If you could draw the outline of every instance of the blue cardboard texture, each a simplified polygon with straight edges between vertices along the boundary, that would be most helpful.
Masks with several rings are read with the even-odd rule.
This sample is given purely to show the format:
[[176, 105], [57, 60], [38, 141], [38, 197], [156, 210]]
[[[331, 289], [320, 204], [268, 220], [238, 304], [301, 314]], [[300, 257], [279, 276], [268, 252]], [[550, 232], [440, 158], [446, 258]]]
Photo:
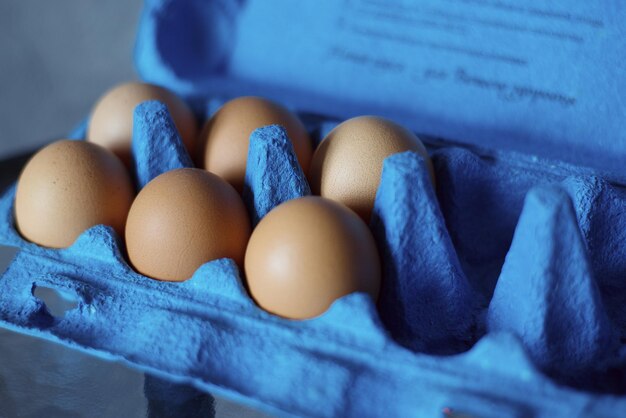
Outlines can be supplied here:
[[616, 341], [595, 281], [592, 274], [576, 217], [570, 198], [564, 190], [553, 186], [533, 189], [528, 193], [519, 223], [490, 304], [487, 318], [489, 331], [511, 330], [521, 336], [533, 360], [543, 368], [567, 375], [602, 367], [605, 360], [616, 348]]
[[[626, 330], [626, 309], [622, 309], [626, 288], [626, 282], [623, 275], [626, 270], [626, 228], [622, 227], [626, 222], [626, 189], [614, 187], [605, 181], [595, 177], [582, 177], [576, 176], [568, 178], [561, 183], [570, 195], [577, 210], [577, 217], [590, 259], [591, 267], [606, 303], [606, 307], [609, 315], [621, 330]], [[626, 332], [622, 331], [621, 337], [626, 339]]]
[[421, 133], [491, 148], [510, 149], [590, 166], [621, 179], [626, 178], [622, 162], [626, 155], [626, 79], [622, 76], [626, 71], [626, 9], [613, 0], [590, 2], [546, 2], [533, 0], [520, 4], [510, 1], [427, 0], [418, 2], [370, 0], [295, 2], [289, 0], [185, 1], [149, 0], [140, 21], [135, 60], [140, 76], [149, 81], [165, 85], [186, 96], [237, 95], [256, 93], [294, 105], [297, 109], [344, 118], [364, 114], [376, 114], [392, 118]]
[[253, 131], [250, 138], [243, 192], [243, 198], [250, 214], [253, 227], [274, 207], [286, 201], [311, 194], [310, 187], [294, 153], [293, 146], [284, 127], [277, 125], [270, 125]]
[[[626, 330], [614, 326], [625, 308], [594, 283], [590, 270], [594, 257], [606, 260], [616, 243], [599, 241], [598, 221], [605, 213], [622, 214], [626, 199], [623, 190], [588, 176], [571, 177], [581, 170], [570, 166], [550, 166], [513, 154], [483, 157], [462, 149], [443, 149], [433, 153], [439, 200], [420, 157], [410, 152], [392, 156], [385, 161], [372, 224], [386, 269], [378, 309], [368, 295], [357, 293], [341, 298], [322, 316], [308, 321], [290, 321], [266, 313], [251, 302], [233, 260], [215, 260], [200, 267], [190, 280], [180, 283], [161, 282], [136, 274], [126, 262], [122, 243], [110, 227], [99, 225], [83, 233], [72, 247], [60, 250], [43, 248], [23, 240], [13, 226], [14, 186], [0, 199], [0, 241], [22, 249], [0, 281], [0, 320], [4, 326], [84, 350], [98, 356], [125, 361], [135, 367], [237, 399], [247, 404], [282, 416], [379, 416], [436, 415], [446, 408], [481, 416], [569, 416], [626, 411], [626, 398], [579, 391], [562, 383], [606, 393], [625, 393], [626, 349], [614, 338], [612, 346], [602, 344]], [[254, 131], [250, 153], [265, 162], [249, 164], [246, 175], [249, 187], [251, 202], [264, 202], [258, 216], [303, 190], [303, 178], [283, 128], [271, 126]], [[149, 101], [136, 108], [133, 150], [151, 150], [135, 154], [138, 177], [146, 180], [185, 161], [186, 154], [161, 104]], [[454, 242], [467, 240], [477, 221], [485, 222], [479, 254], [501, 266], [507, 260], [493, 297], [478, 286], [485, 278], [477, 268], [463, 271], [473, 253]], [[77, 296], [79, 306], [56, 318], [33, 293], [39, 285]], [[486, 191], [505, 201], [485, 213], [485, 193], [478, 199], [471, 194], [486, 184], [494, 186]], [[557, 296], [549, 303], [540, 300], [548, 289], [543, 280], [557, 281]], [[518, 231], [508, 254], [489, 242], [511, 242], [521, 212]], [[560, 189], [534, 189], [522, 203], [528, 189], [543, 183], [557, 184]], [[535, 309], [545, 322], [517, 313]], [[566, 316], [587, 311], [594, 322]], [[138, 128], [148, 120], [163, 130]], [[541, 253], [536, 239], [544, 246], [560, 250]], [[491, 298], [487, 325], [481, 322]], [[314, 129], [320, 132], [334, 121], [326, 121]], [[510, 311], [510, 300], [516, 300], [520, 309]], [[589, 264], [584, 257], [593, 242]], [[536, 297], [524, 297], [524, 292], [535, 292]], [[394, 304], [407, 308], [399, 314]], [[621, 267], [602, 265], [608, 271]], [[532, 257], [538, 250], [544, 258]], [[575, 360], [585, 360], [581, 369]], [[540, 330], [531, 335], [525, 329]]]
[[137, 181], [139, 188], [143, 188], [146, 184], [159, 175], [172, 169], [193, 167], [192, 161], [180, 139], [179, 134], [169, 113], [166, 105], [158, 101], [148, 101], [138, 105], [135, 109], [133, 117], [133, 138], [146, 138], [142, 140], [133, 140], [131, 144], [132, 148], [132, 153], [136, 167]]
[[411, 151], [391, 156], [384, 161], [381, 183], [377, 193], [371, 223], [372, 228], [380, 249], [384, 277], [379, 304], [382, 319], [395, 339], [402, 344], [419, 351], [442, 354], [464, 351], [472, 340], [475, 321], [475, 305], [472, 291], [459, 263], [437, 203], [429, 173], [422, 158]]
[[[491, 298], [503, 261], [510, 246], [526, 193], [534, 186], [566, 182], [570, 178], [596, 179], [585, 170], [577, 167], [515, 153], [477, 150], [473, 152], [457, 147], [445, 147], [435, 151], [432, 156], [437, 176], [437, 195], [449, 232], [466, 274], [472, 286], [483, 294], [487, 300]], [[625, 263], [620, 256], [611, 256], [609, 251], [617, 251], [623, 254], [626, 249], [616, 241], [622, 236], [620, 231], [612, 232], [605, 228], [601, 230], [588, 220], [582, 220], [587, 230], [586, 242], [594, 241], [594, 247], [590, 254], [592, 263], [598, 267], [602, 259], [602, 269], [594, 272], [600, 282], [607, 273], [612, 277], [620, 275]], [[596, 217], [594, 222], [599, 223], [607, 212], [615, 222], [620, 219], [613, 214], [620, 214], [626, 207], [624, 189], [605, 183], [607, 198], [599, 205], [593, 205], [582, 196], [577, 200], [576, 212], [591, 210]]]

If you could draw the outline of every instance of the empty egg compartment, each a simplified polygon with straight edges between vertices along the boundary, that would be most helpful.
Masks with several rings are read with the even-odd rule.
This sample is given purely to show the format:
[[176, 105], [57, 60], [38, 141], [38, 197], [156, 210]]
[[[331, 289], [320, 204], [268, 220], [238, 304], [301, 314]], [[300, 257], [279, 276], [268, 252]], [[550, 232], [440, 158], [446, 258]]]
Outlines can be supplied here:
[[[323, 316], [304, 321], [285, 320], [260, 310], [248, 296], [235, 263], [226, 259], [207, 263], [183, 283], [159, 282], [135, 273], [126, 263], [122, 244], [110, 227], [97, 226], [83, 233], [72, 247], [60, 250], [46, 249], [24, 241], [13, 228], [13, 187], [0, 200], [0, 241], [22, 249], [0, 281], [0, 319], [4, 326], [61, 343], [232, 398], [281, 416], [375, 416], [438, 415], [450, 410], [477, 416], [603, 416], [626, 408], [626, 399], [599, 393], [612, 391], [597, 385], [587, 392], [560, 384], [596, 373], [602, 383], [610, 366], [620, 377], [624, 367], [618, 342], [612, 337], [619, 333], [620, 307], [610, 303], [620, 295], [605, 296], [606, 290], [592, 279], [597, 264], [618, 278], [620, 265], [602, 263], [619, 241], [598, 242], [607, 214], [614, 223], [624, 202], [621, 190], [598, 179], [580, 175], [574, 166], [548, 167], [519, 155], [480, 156], [464, 149], [444, 147], [433, 152], [438, 187], [435, 195], [421, 158], [409, 152], [386, 159], [371, 225], [383, 256], [384, 280], [378, 308], [368, 296], [358, 293], [339, 298]], [[310, 193], [283, 128], [271, 125], [252, 133], [244, 197], [253, 220], [258, 220], [280, 202]], [[161, 172], [191, 165], [164, 105], [148, 101], [136, 108], [133, 147], [140, 187]], [[49, 287], [76, 296], [79, 303], [62, 317], [54, 317], [34, 295], [35, 287]], [[322, 136], [335, 122], [304, 116]], [[555, 314], [558, 307], [576, 317], [573, 321]], [[578, 360], [592, 367], [569, 371]], [[557, 377], [556, 382], [542, 373], [542, 369]], [[563, 343], [570, 335], [577, 336], [569, 345]], [[486, 210], [485, 200], [498, 204]], [[616, 278], [604, 286], [618, 286]]]
[[[437, 196], [432, 196], [428, 185], [416, 173], [424, 170], [406, 154], [387, 158], [371, 224], [382, 252], [385, 278], [379, 308], [382, 319], [396, 341], [413, 350], [435, 354], [461, 353], [488, 332], [507, 331], [519, 336], [536, 365], [559, 382], [590, 391], [625, 394], [626, 388], [626, 364], [624, 360], [624, 301], [626, 297], [626, 286], [622, 278], [626, 269], [626, 241], [621, 226], [626, 220], [626, 191], [622, 185], [598, 177], [589, 169], [517, 153], [456, 146], [430, 137], [430, 149], [436, 173]], [[323, 136], [336, 125], [332, 122], [322, 122], [319, 129]]]
[[625, 384], [623, 301], [626, 294], [622, 277], [625, 270], [622, 224], [625, 219], [626, 194], [623, 187], [594, 176], [580, 168], [510, 153], [499, 153], [483, 158], [461, 149], [447, 149], [436, 152], [444, 158], [435, 157], [439, 182], [439, 200], [455, 246], [472, 287], [480, 293], [484, 309], [478, 327], [481, 333], [507, 331], [518, 335], [536, 365], [558, 381], [586, 390], [624, 394]]

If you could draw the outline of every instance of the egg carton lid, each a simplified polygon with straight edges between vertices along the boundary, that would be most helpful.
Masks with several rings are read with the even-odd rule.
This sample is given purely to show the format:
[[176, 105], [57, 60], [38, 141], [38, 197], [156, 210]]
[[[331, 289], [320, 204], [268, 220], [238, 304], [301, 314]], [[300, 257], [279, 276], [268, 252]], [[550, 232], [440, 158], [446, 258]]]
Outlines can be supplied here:
[[262, 95], [291, 105], [299, 110], [346, 118], [361, 114], [376, 114], [389, 117], [423, 134], [495, 149], [511, 149], [543, 157], [560, 159], [597, 169], [602, 175], [623, 181], [626, 175], [622, 162], [626, 156], [626, 52], [626, 9], [614, 1], [580, 2], [529, 0], [523, 4], [491, 0], [426, 0], [418, 2], [374, 0], [295, 2], [288, 0], [230, 0], [173, 2], [166, 0], [147, 0], [140, 20], [135, 52], [136, 67], [142, 79], [168, 87], [187, 97]]

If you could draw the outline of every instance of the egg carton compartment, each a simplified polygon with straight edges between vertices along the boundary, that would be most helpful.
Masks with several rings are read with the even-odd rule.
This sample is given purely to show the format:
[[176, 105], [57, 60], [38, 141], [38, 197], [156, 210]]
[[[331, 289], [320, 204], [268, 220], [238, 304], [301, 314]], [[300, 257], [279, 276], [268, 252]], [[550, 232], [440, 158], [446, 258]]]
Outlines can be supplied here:
[[[13, 215], [14, 185], [0, 201], [0, 242], [22, 249], [0, 280], [0, 320], [5, 327], [51, 340], [209, 391], [213, 391], [269, 412], [286, 416], [437, 416], [452, 411], [482, 417], [607, 416], [626, 410], [624, 346], [620, 339], [624, 333], [623, 287], [618, 279], [625, 263], [623, 241], [615, 226], [620, 224], [626, 203], [623, 189], [566, 165], [553, 166], [518, 154], [483, 155], [453, 146], [432, 151], [438, 187], [434, 191], [422, 159], [412, 152], [397, 154], [386, 160], [370, 226], [380, 247], [384, 273], [380, 298], [377, 305], [366, 294], [356, 293], [337, 300], [325, 314], [307, 321], [286, 320], [262, 311], [249, 297], [235, 262], [226, 258], [204, 264], [189, 280], [179, 283], [156, 281], [134, 272], [125, 259], [123, 242], [110, 227], [100, 225], [85, 231], [69, 249], [47, 249], [25, 241], [15, 229]], [[278, 203], [311, 193], [283, 127], [270, 126], [258, 129], [251, 136], [243, 198], [255, 223]], [[164, 104], [148, 101], [136, 107], [133, 139], [138, 188], [160, 173], [192, 165]], [[54, 316], [34, 293], [38, 287], [52, 288], [77, 301], [75, 308]], [[302, 115], [318, 140], [337, 123], [331, 119]], [[73, 134], [75, 138], [84, 133], [84, 124]], [[213, 100], [205, 109], [214, 109], [219, 100]]]
[[452, 238], [472, 287], [480, 292], [486, 311], [481, 325], [484, 331], [509, 330], [521, 336], [529, 353], [539, 367], [558, 380], [589, 390], [624, 393], [624, 324], [623, 315], [624, 285], [620, 279], [624, 270], [623, 234], [618, 225], [624, 221], [625, 196], [623, 187], [585, 173], [573, 166], [538, 164], [528, 157], [502, 154], [484, 159], [457, 149], [442, 150], [449, 158], [435, 160], [440, 181], [447, 183], [446, 189], [440, 188], [439, 198]]

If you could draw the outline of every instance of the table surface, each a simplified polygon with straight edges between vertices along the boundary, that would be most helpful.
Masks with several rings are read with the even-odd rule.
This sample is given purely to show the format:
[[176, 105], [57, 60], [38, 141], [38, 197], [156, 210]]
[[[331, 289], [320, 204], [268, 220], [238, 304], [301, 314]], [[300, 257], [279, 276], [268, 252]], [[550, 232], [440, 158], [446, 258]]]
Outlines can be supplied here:
[[[133, 43], [142, 0], [114, 0], [103, 2], [93, 0], [17, 1], [0, 1], [0, 191], [4, 189], [17, 176], [27, 157], [21, 155], [63, 136], [88, 114], [96, 99], [112, 85], [136, 78], [132, 63]], [[0, 417], [165, 417], [261, 417], [265, 415], [220, 398], [197, 392], [188, 387], [171, 384], [118, 363], [105, 361], [51, 342], [23, 335], [0, 328]], [[5, 270], [17, 250], [0, 246], [0, 272]], [[167, 393], [183, 393], [184, 402]]]

